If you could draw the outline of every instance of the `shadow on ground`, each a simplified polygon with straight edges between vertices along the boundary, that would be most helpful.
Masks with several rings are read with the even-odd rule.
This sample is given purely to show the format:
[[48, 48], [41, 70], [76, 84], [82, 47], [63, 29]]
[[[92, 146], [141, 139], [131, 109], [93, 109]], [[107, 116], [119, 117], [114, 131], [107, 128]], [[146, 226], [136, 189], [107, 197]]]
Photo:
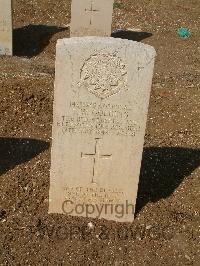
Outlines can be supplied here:
[[44, 25], [29, 25], [21, 28], [14, 29], [13, 34], [13, 39], [14, 55], [19, 56], [25, 56], [30, 58], [31, 57], [36, 56], [41, 53], [44, 49], [49, 43], [50, 40], [53, 35], [59, 32], [66, 31], [69, 29], [65, 27], [50, 26]]
[[30, 160], [42, 152], [49, 148], [50, 144], [47, 142], [39, 140], [31, 139], [25, 139], [5, 138], [0, 138], [0, 175], [4, 173], [9, 170], [13, 169], [16, 166]]
[[[196, 168], [200, 166], [200, 149], [175, 148], [165, 147], [160, 148], [154, 147], [144, 148], [141, 170], [138, 193], [136, 214], [149, 202], [155, 202], [163, 198], [168, 198], [181, 183], [185, 177], [189, 176]], [[0, 138], [0, 175], [20, 164], [27, 162], [42, 152], [48, 149], [50, 145], [48, 142], [32, 139]]]
[[119, 30], [120, 31], [113, 32], [111, 36], [112, 37], [117, 38], [126, 39], [134, 41], [138, 41], [139, 42], [143, 40], [144, 39], [151, 37], [153, 35], [152, 33], [144, 32], [129, 31]]
[[144, 149], [142, 163], [139, 186], [137, 202], [136, 209], [136, 214], [149, 202], [155, 202], [162, 198], [166, 198], [170, 196], [183, 180], [186, 177], [192, 173], [196, 168], [200, 166], [200, 149], [174, 148], [163, 147], [161, 148], [152, 147]]

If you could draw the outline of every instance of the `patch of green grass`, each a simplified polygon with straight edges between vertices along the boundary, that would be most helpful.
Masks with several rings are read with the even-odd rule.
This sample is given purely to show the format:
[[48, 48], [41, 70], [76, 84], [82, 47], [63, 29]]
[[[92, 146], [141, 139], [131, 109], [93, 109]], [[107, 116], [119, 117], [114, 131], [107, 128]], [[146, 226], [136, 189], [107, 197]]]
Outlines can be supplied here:
[[122, 9], [124, 5], [123, 4], [123, 3], [118, 2], [114, 2], [113, 6], [114, 10], [115, 8]]

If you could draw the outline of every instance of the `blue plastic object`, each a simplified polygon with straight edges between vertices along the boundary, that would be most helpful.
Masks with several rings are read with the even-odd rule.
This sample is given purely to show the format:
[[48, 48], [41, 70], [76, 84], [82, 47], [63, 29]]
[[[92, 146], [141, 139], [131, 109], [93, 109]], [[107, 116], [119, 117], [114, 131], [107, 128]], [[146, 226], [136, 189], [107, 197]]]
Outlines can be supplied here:
[[189, 29], [185, 28], [180, 28], [178, 31], [178, 33], [179, 37], [183, 39], [188, 39], [191, 35], [191, 31], [190, 33]]

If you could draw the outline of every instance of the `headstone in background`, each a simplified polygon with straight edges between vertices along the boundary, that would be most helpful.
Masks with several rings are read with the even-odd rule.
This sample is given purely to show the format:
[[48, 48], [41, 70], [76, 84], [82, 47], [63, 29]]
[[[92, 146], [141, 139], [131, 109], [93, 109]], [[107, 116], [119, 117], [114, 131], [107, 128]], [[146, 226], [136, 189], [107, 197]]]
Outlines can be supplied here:
[[12, 55], [12, 0], [0, 0], [0, 55]]
[[112, 15], [113, 11], [113, 6], [114, 0], [72, 0], [71, 14], [70, 35], [71, 37], [94, 36], [110, 36], [111, 34]]
[[[155, 50], [151, 46], [136, 42], [121, 39], [92, 37], [74, 38], [59, 40], [57, 45], [53, 129], [50, 187], [50, 198], [49, 213], [67, 213], [73, 215], [95, 217], [124, 222], [134, 220], [134, 208], [136, 201], [142, 155], [146, 123], [151, 86], [155, 55]], [[124, 214], [120, 214], [123, 208]]]

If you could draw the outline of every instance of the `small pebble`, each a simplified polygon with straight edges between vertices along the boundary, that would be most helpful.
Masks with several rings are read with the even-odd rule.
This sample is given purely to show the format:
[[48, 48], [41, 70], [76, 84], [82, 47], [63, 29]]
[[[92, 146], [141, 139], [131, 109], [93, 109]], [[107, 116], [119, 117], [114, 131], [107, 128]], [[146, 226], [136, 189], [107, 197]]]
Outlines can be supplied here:
[[95, 228], [94, 227], [93, 223], [91, 222], [88, 223], [88, 228], [91, 229]]

